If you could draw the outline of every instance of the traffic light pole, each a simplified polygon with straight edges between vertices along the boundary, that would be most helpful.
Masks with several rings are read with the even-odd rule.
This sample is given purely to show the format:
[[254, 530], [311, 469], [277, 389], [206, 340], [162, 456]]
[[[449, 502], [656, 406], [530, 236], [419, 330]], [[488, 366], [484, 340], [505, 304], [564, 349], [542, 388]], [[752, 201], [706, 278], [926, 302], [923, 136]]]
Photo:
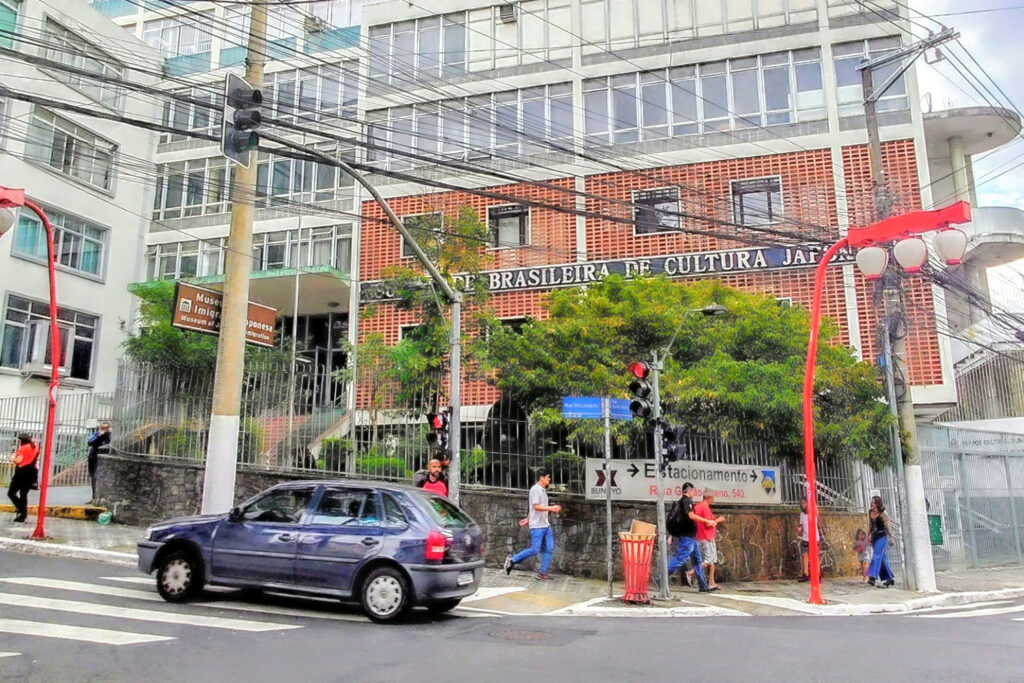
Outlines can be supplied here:
[[662, 366], [658, 352], [654, 351], [652, 355], [652, 417], [655, 427], [653, 436], [656, 466], [657, 498], [657, 526], [659, 559], [658, 574], [660, 578], [660, 597], [666, 600], [670, 598], [667, 549], [667, 525], [665, 505], [662, 444], [662, 430], [660, 426], [661, 408], [659, 382], [659, 377]]
[[[240, 422], [241, 389], [243, 378], [250, 279], [255, 188], [257, 164], [251, 163], [247, 165], [236, 164], [232, 170], [231, 185], [231, 223], [227, 248], [220, 330], [202, 500], [202, 513], [208, 514], [225, 512], [233, 506]], [[257, 0], [251, 3], [245, 79], [253, 88], [259, 90], [263, 81], [267, 8], [266, 0]]]

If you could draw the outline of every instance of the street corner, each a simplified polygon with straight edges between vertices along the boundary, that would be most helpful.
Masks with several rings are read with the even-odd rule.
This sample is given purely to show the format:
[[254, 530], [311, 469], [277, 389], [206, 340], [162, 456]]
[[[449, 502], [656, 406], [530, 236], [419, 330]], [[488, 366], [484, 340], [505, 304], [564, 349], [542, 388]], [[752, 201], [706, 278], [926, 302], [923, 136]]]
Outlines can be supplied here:
[[510, 616], [539, 616], [552, 614], [578, 603], [581, 599], [577, 592], [548, 589], [530, 588], [523, 586], [482, 586], [476, 593], [462, 600], [458, 609]]
[[743, 611], [716, 604], [708, 604], [673, 598], [666, 600], [652, 598], [648, 604], [637, 604], [624, 602], [621, 595], [611, 598], [601, 597], [574, 604], [551, 613], [550, 616], [637, 618], [723, 617], [744, 617], [749, 615]]

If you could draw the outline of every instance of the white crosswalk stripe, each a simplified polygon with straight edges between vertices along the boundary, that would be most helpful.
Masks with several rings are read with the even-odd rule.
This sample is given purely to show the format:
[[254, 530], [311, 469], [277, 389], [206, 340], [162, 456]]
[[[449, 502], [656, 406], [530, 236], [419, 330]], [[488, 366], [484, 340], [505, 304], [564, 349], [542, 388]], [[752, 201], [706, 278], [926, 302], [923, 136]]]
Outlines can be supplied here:
[[8, 652], [0, 652], [0, 658], [19, 656], [20, 656], [21, 653]]
[[136, 633], [89, 627], [80, 627], [42, 622], [8, 619], [0, 619], [0, 633], [46, 637], [112, 645], [126, 645], [171, 640], [175, 639], [170, 636]]
[[[161, 603], [166, 602], [155, 591], [151, 592], [90, 583], [35, 577], [0, 577], [0, 581], [12, 584], [124, 598]], [[190, 603], [190, 607], [200, 607], [257, 613], [259, 614], [357, 622], [369, 622], [365, 616], [354, 614], [324, 612], [217, 599], [206, 602]], [[143, 580], [146, 585], [154, 586], [154, 580]], [[136, 578], [134, 577], [116, 577], [120, 578]]]
[[214, 628], [257, 632], [301, 628], [299, 625], [205, 616], [192, 613], [177, 613], [112, 606], [99, 603], [74, 601], [19, 594], [0, 593], [0, 604], [50, 610], [145, 621], [158, 623], [181, 624]]

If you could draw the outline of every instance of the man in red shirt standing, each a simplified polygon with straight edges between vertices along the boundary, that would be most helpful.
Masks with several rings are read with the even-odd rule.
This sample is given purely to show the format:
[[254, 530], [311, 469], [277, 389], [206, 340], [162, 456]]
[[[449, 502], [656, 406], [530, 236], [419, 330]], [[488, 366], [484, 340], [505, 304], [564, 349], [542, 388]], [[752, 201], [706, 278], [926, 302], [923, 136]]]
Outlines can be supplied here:
[[433, 459], [429, 462], [427, 476], [419, 486], [425, 490], [432, 491], [441, 495], [447, 498], [448, 493], [448, 489], [442, 473], [442, 463], [437, 459]]
[[697, 523], [697, 540], [699, 545], [702, 562], [709, 587], [713, 589], [718, 587], [715, 581], [715, 565], [718, 561], [716, 538], [717, 525], [725, 521], [723, 516], [714, 517], [710, 506], [714, 499], [711, 493], [705, 491], [702, 501], [695, 506], [694, 511], [697, 516], [707, 519], [714, 519], [714, 525], [703, 522]]

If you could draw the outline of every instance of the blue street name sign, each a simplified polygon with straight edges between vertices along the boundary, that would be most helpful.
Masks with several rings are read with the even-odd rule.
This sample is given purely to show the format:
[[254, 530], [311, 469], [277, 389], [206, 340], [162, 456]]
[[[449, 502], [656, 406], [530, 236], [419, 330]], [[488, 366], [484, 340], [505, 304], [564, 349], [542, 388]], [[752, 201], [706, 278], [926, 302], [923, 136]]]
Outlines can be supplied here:
[[598, 419], [602, 418], [601, 397], [563, 397], [562, 402], [562, 414], [564, 418], [571, 419]]
[[[562, 397], [562, 416], [567, 419], [600, 419], [604, 417], [601, 397]], [[626, 399], [619, 399], [611, 398], [610, 403], [610, 418], [617, 420], [632, 420], [632, 415], [629, 407], [630, 401]]]

